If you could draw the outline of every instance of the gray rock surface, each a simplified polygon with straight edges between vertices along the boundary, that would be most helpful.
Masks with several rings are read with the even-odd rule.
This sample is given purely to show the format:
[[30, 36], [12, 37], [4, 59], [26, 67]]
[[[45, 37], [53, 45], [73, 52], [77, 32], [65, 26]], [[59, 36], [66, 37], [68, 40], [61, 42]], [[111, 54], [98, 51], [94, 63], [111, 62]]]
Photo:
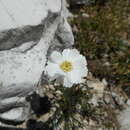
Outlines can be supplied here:
[[17, 0], [12, 1], [8, 0], [0, 0], [0, 16], [2, 20], [0, 23], [0, 120], [6, 120], [20, 122], [26, 120], [30, 113], [29, 107], [30, 108], [29, 104], [26, 100], [27, 96], [37, 90], [37, 88], [42, 78], [46, 61], [47, 57], [52, 51], [56, 49], [60, 50], [64, 48], [67, 48], [72, 46], [74, 42], [73, 35], [70, 27], [67, 21], [67, 11], [65, 6], [64, 1], [58, 0], [39, 0], [41, 1], [33, 0], [21, 0], [17, 1]]
[[121, 112], [120, 113], [118, 117], [118, 120], [121, 126], [120, 130], [130, 130], [130, 100], [127, 101], [128, 106], [125, 108], [127, 109], [125, 109]]

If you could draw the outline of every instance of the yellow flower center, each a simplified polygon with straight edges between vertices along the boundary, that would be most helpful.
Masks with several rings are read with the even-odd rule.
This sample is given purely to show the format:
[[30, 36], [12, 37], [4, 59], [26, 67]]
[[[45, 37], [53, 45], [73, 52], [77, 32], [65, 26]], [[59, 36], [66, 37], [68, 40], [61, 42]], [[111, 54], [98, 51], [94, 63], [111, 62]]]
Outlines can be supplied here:
[[61, 63], [60, 68], [65, 72], [70, 72], [73, 68], [72, 63], [68, 61], [65, 61]]

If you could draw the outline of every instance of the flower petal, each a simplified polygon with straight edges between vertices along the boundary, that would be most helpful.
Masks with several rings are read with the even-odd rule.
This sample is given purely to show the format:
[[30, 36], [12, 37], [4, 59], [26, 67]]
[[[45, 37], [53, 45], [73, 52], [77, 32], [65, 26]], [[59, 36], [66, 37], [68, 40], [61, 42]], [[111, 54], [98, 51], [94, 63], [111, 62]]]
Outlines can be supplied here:
[[69, 80], [73, 83], [77, 84], [78, 83], [82, 83], [82, 79], [86, 76], [87, 76], [88, 71], [86, 67], [75, 67], [72, 71], [68, 73]]
[[62, 72], [58, 65], [59, 64], [55, 64], [53, 63], [48, 61], [48, 64], [45, 69], [45, 74], [47, 74], [51, 77], [53, 77], [58, 74], [59, 75], [64, 75], [64, 72]]
[[63, 86], [66, 87], [72, 87], [73, 83], [69, 81], [71, 80], [68, 79], [68, 77], [65, 77], [63, 82]]
[[[81, 55], [78, 50], [74, 49], [67, 49], [63, 50], [62, 54], [56, 51], [55, 51], [51, 54], [50, 59], [52, 61], [48, 61], [45, 72], [49, 75], [52, 80], [55, 79], [57, 79], [57, 82], [59, 78], [60, 80], [58, 81], [62, 82], [65, 87], [70, 87], [74, 84], [82, 83], [83, 82], [83, 78], [86, 76], [87, 76], [88, 71], [87, 66], [87, 62], [84, 56]], [[61, 63], [63, 63], [65, 61], [71, 62], [72, 66], [72, 70], [69, 71], [71, 72], [64, 72], [60, 67]]]
[[77, 65], [82, 67], [86, 67], [87, 63], [85, 56], [79, 55], [80, 56], [76, 56], [78, 57], [74, 59], [73, 62], [74, 66], [78, 66]]
[[79, 71], [72, 71], [68, 73], [69, 80], [73, 83], [78, 84], [76, 83], [80, 83], [82, 78], [80, 74], [79, 75]]
[[50, 57], [51, 61], [58, 64], [59, 63], [62, 61], [62, 57], [61, 53], [57, 52], [58, 51], [53, 51]]
[[88, 70], [86, 65], [82, 62], [75, 62], [73, 66], [74, 66], [74, 67], [71, 73], [78, 73], [79, 76], [81, 76], [81, 78], [86, 77], [88, 73]]
[[71, 61], [73, 59], [77, 59], [75, 58], [81, 54], [77, 51], [79, 50], [73, 49], [65, 49], [62, 53], [63, 59], [66, 60]]

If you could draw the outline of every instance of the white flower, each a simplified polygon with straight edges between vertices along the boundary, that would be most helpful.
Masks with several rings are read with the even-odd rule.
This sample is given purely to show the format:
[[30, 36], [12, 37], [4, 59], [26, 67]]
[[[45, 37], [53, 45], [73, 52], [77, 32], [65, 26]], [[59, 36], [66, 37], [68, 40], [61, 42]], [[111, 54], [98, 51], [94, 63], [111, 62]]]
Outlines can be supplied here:
[[74, 84], [82, 83], [85, 76], [87, 76], [88, 71], [87, 67], [87, 63], [85, 57], [81, 55], [78, 51], [79, 50], [73, 49], [66, 49], [61, 53], [60, 53], [56, 51], [52, 52], [50, 59], [47, 63], [46, 69], [45, 70], [45, 74], [48, 74], [49, 77], [54, 80], [55, 79], [62, 79], [63, 83], [63, 86], [67, 87], [71, 87]]

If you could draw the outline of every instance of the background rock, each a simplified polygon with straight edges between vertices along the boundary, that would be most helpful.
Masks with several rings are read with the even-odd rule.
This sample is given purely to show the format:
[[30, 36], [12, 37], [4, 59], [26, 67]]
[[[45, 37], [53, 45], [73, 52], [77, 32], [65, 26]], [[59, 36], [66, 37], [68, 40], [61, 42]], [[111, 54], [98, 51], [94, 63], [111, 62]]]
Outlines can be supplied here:
[[[120, 113], [118, 116], [118, 120], [120, 124], [121, 127], [120, 130], [129, 130], [130, 128], [130, 104], [128, 104], [128, 106], [121, 112]], [[126, 101], [129, 103], [130, 100]]]

